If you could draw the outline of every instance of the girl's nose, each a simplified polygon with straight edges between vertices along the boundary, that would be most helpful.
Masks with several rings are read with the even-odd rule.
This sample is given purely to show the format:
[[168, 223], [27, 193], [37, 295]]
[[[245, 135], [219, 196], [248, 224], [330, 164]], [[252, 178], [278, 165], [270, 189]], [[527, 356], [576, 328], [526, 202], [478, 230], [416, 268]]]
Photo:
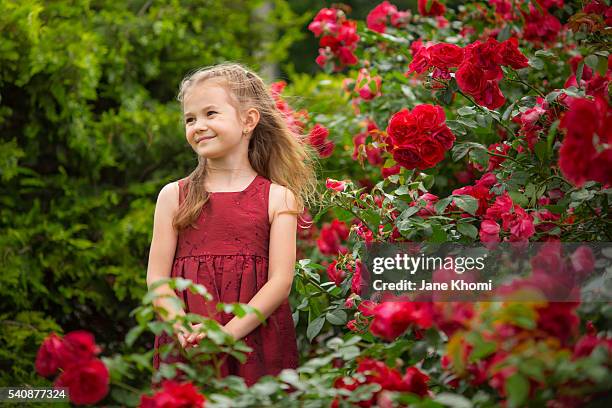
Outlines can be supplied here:
[[207, 130], [208, 128], [204, 120], [197, 119], [196, 122], [195, 126], [196, 130]]

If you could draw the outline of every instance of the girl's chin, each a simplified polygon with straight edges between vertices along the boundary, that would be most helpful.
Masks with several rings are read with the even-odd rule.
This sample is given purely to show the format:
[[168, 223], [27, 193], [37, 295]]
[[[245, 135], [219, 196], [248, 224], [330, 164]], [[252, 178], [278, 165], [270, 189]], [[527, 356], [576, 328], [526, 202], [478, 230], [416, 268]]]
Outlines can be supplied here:
[[206, 149], [198, 148], [200, 149], [196, 149], [196, 153], [200, 156], [207, 159], [215, 159], [223, 157], [227, 154], [223, 151], [219, 151], [218, 149]]

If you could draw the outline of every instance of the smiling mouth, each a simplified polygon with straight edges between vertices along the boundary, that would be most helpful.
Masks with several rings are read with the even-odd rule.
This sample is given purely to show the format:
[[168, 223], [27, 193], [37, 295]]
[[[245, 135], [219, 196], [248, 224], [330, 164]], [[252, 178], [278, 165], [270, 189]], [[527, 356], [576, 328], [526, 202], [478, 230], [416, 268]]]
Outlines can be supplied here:
[[204, 141], [212, 139], [216, 137], [217, 136], [209, 136], [205, 137], [200, 137], [195, 139], [196, 144], [201, 143], [199, 142]]

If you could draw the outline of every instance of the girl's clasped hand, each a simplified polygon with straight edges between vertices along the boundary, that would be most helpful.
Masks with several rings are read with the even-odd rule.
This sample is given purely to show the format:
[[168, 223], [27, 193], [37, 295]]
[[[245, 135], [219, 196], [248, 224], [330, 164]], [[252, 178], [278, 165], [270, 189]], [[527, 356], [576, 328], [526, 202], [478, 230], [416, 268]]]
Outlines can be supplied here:
[[175, 328], [176, 335], [180, 344], [182, 348], [186, 349], [192, 347], [196, 347], [200, 340], [207, 336], [205, 335], [207, 334], [199, 332], [200, 328], [203, 326], [200, 322], [199, 324], [191, 324], [191, 331], [182, 325], [176, 325]]

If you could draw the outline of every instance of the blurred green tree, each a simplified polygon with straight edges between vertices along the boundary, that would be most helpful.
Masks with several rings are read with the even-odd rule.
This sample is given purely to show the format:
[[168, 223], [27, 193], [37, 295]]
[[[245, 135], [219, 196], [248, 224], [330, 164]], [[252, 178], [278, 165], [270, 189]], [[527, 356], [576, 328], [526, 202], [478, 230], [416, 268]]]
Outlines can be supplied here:
[[146, 289], [145, 277], [156, 194], [164, 184], [188, 174], [197, 162], [184, 139], [176, 93], [181, 80], [191, 69], [227, 60], [242, 62], [256, 70], [285, 59], [289, 45], [300, 36], [299, 30], [309, 16], [301, 17], [292, 12], [285, 0], [268, 0], [265, 14], [258, 11], [264, 1], [103, 1], [24, 1], [0, 0], [0, 180], [0, 298], [0, 384], [13, 385], [38, 382], [32, 366], [37, 347], [50, 330], [86, 328], [110, 351], [121, 348], [124, 335], [133, 322], [128, 314]]

